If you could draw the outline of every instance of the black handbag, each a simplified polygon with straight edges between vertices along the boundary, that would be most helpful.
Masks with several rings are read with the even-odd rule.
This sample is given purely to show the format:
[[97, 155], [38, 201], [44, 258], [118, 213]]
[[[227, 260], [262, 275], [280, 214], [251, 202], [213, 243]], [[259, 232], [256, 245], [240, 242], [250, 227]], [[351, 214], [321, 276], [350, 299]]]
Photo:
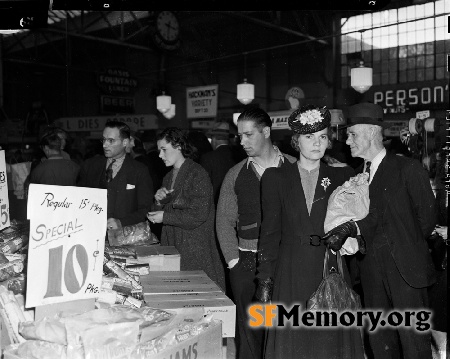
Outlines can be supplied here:
[[336, 254], [337, 258], [338, 269], [334, 268], [328, 269], [329, 255], [328, 249], [325, 253], [323, 272], [323, 278], [317, 289], [312, 295], [307, 302], [307, 310], [319, 310], [338, 311], [356, 310], [361, 309], [361, 303], [359, 295], [350, 288], [343, 276], [342, 258], [338, 251]]
[[442, 236], [437, 233], [435, 233], [429, 236], [427, 241], [434, 266], [436, 270], [441, 271], [445, 270], [447, 266], [447, 250], [448, 242]]

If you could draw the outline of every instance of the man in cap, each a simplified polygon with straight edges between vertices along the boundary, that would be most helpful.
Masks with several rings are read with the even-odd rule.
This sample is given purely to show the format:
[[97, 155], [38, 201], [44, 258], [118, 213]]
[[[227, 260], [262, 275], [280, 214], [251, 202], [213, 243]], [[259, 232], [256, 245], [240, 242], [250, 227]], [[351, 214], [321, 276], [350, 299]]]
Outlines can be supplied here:
[[252, 302], [256, 289], [256, 269], [257, 249], [261, 223], [260, 180], [266, 168], [282, 166], [289, 162], [294, 163], [296, 158], [282, 153], [277, 147], [273, 146], [270, 135], [272, 123], [270, 117], [264, 110], [257, 108], [252, 108], [244, 111], [239, 115], [237, 127], [241, 143], [248, 157], [235, 165], [226, 173], [220, 192], [216, 216], [216, 229], [222, 252], [230, 270], [230, 280], [233, 299], [236, 305], [236, 329], [237, 359], [260, 359], [262, 355], [264, 332], [250, 327], [248, 323], [249, 319], [247, 308]]
[[211, 143], [213, 150], [204, 154], [200, 159], [200, 163], [209, 174], [213, 187], [213, 192], [215, 204], [217, 207], [221, 186], [224, 178], [229, 169], [235, 165], [237, 161], [235, 160], [234, 153], [229, 143], [230, 133], [230, 128], [228, 123], [224, 122], [217, 122], [212, 129], [206, 134], [211, 139]]
[[[364, 158], [363, 170], [369, 172], [369, 192], [371, 208], [368, 217], [356, 222], [351, 221], [338, 226], [326, 235], [329, 246], [335, 250], [339, 249], [348, 236], [353, 237], [359, 232], [366, 240], [367, 254], [357, 259], [365, 307], [384, 311], [384, 315], [393, 310], [412, 310], [417, 312], [428, 307], [427, 287], [434, 283], [435, 275], [426, 240], [433, 230], [435, 223], [435, 201], [430, 184], [428, 174], [419, 161], [386, 152], [383, 143], [383, 128], [389, 127], [383, 120], [383, 110], [380, 106], [369, 103], [362, 103], [349, 107], [347, 132], [348, 138], [346, 142], [350, 147], [352, 156]], [[369, 334], [370, 345], [375, 359], [380, 358], [431, 358], [431, 341], [430, 332], [419, 331], [415, 328], [381, 328]]]

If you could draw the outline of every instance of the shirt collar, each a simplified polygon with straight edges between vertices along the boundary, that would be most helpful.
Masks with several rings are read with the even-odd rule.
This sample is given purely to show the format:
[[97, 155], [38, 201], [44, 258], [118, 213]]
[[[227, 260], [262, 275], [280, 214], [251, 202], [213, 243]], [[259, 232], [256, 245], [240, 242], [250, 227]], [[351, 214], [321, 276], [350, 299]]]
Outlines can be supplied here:
[[[115, 161], [113, 166], [118, 166], [116, 165], [122, 164], [125, 159], [126, 155], [126, 153], [124, 153], [123, 156], [120, 157], [115, 159]], [[112, 158], [108, 158], [106, 163], [106, 167], [108, 167], [110, 163], [111, 163], [113, 159]]]
[[[282, 153], [277, 146], [273, 145], [273, 149], [274, 149], [277, 155], [278, 160], [281, 160], [284, 164], [284, 157]], [[254, 157], [248, 157], [247, 160], [247, 170], [250, 163], [252, 163], [260, 168], [264, 168], [258, 164], [255, 160]], [[277, 166], [279, 165], [279, 161], [277, 162]], [[270, 167], [274, 167], [276, 166], [272, 166]]]
[[[370, 176], [372, 179], [374, 175], [381, 162], [386, 155], [387, 152], [385, 148], [383, 148], [373, 159], [371, 162], [370, 171]], [[364, 170], [366, 167], [366, 162], [368, 161], [365, 161], [364, 164]]]

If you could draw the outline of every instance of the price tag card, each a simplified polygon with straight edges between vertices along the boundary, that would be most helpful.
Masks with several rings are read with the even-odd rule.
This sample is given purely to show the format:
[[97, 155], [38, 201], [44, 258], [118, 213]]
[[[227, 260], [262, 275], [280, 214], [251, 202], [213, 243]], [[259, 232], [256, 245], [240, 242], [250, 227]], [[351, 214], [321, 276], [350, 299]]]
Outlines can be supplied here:
[[10, 226], [9, 206], [8, 191], [5, 155], [5, 151], [1, 149], [0, 154], [0, 230]]
[[416, 112], [416, 118], [421, 119], [425, 119], [429, 117], [430, 117], [430, 112], [429, 110], [426, 110], [422, 111]]
[[26, 304], [27, 308], [82, 299], [98, 297], [101, 284], [103, 265], [103, 259], [107, 221], [107, 189], [30, 184], [27, 213], [30, 224], [30, 230], [27, 273], [27, 281]]

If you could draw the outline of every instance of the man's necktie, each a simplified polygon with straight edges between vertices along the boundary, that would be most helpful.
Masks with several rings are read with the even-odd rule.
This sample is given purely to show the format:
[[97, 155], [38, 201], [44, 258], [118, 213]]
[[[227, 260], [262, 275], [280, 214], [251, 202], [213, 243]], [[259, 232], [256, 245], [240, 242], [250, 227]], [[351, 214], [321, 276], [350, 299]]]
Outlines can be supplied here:
[[109, 183], [113, 178], [113, 170], [112, 168], [113, 164], [116, 160], [114, 158], [108, 166], [106, 170], [106, 182]]
[[371, 161], [367, 161], [366, 163], [366, 167], [365, 172], [368, 173], [368, 181], [370, 181], [370, 171]]

